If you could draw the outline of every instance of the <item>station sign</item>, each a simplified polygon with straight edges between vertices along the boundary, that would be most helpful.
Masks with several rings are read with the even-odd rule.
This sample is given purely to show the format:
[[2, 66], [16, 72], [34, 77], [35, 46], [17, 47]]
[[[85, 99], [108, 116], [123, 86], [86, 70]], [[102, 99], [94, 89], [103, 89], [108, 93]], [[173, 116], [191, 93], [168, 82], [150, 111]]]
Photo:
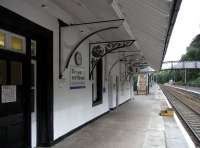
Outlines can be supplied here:
[[76, 89], [85, 88], [86, 86], [85, 70], [85, 68], [81, 67], [76, 67], [72, 66], [71, 68], [70, 66], [70, 89]]

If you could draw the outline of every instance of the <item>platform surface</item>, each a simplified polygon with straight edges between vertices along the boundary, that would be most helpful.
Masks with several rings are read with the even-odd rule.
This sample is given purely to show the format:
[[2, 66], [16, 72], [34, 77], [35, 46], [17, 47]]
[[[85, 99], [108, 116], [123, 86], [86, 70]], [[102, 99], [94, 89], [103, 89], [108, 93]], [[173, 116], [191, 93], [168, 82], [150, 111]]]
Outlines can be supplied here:
[[167, 107], [167, 104], [160, 89], [155, 85], [150, 91], [150, 95], [141, 96], [137, 96], [132, 100], [122, 105], [115, 110], [94, 121], [68, 137], [51, 148], [188, 148], [188, 145], [182, 133], [178, 127], [173, 117], [163, 117], [159, 116], [160, 109]]

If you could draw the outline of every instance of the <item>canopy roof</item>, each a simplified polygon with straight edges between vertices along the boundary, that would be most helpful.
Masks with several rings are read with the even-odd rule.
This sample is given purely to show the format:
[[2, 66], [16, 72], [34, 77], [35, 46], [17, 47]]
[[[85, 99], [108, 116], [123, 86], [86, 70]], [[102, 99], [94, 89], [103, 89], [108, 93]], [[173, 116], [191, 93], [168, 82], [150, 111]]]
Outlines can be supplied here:
[[[136, 41], [133, 47], [128, 47], [130, 48], [122, 50], [140, 50], [143, 56], [150, 66], [152, 66], [155, 70], [159, 70], [164, 57], [169, 40], [176, 18], [181, 2], [181, 0], [49, 0], [49, 2], [59, 8], [64, 12], [69, 12], [75, 18], [71, 24], [82, 23], [94, 22], [110, 20], [124, 19], [123, 23], [122, 23], [118, 29], [108, 31], [98, 34], [101, 40], [105, 41], [122, 40], [128, 40], [135, 39]], [[96, 30], [100, 24], [94, 24], [81, 27], [86, 27], [90, 30]], [[48, 2], [43, 0], [39, 0], [38, 4]], [[102, 25], [112, 25], [112, 21], [111, 23], [103, 23]], [[50, 8], [46, 11], [51, 11], [52, 14], [52, 9]], [[118, 22], [113, 22], [114, 26]], [[56, 12], [53, 13], [56, 14]]]

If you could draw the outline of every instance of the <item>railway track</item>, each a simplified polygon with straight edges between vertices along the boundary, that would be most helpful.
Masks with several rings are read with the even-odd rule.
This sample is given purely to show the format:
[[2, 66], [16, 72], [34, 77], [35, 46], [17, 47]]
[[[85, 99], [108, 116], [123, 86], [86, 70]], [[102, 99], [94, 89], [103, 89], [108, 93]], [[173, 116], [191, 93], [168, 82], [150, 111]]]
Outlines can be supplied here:
[[196, 147], [200, 147], [200, 96], [199, 94], [195, 94], [190, 92], [178, 89], [168, 86], [166, 86], [162, 85], [161, 88], [163, 92], [177, 113], [189, 133], [193, 140], [196, 146]]

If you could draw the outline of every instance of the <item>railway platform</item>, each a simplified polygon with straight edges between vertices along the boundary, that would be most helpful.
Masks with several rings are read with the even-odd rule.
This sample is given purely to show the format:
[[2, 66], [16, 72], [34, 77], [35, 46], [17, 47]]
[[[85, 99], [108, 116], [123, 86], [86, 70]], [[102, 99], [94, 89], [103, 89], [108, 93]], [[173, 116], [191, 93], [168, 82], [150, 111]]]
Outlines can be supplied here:
[[174, 87], [180, 88], [184, 90], [190, 91], [195, 93], [200, 94], [200, 88], [198, 87], [182, 86], [176, 85]]
[[163, 117], [159, 115], [160, 110], [168, 107], [166, 99], [159, 87], [156, 85], [150, 89], [150, 95], [137, 95], [131, 100], [112, 111], [93, 122], [84, 127], [63, 140], [51, 148], [115, 148], [188, 148], [190, 147], [181, 130], [178, 126], [176, 121], [174, 117]]

